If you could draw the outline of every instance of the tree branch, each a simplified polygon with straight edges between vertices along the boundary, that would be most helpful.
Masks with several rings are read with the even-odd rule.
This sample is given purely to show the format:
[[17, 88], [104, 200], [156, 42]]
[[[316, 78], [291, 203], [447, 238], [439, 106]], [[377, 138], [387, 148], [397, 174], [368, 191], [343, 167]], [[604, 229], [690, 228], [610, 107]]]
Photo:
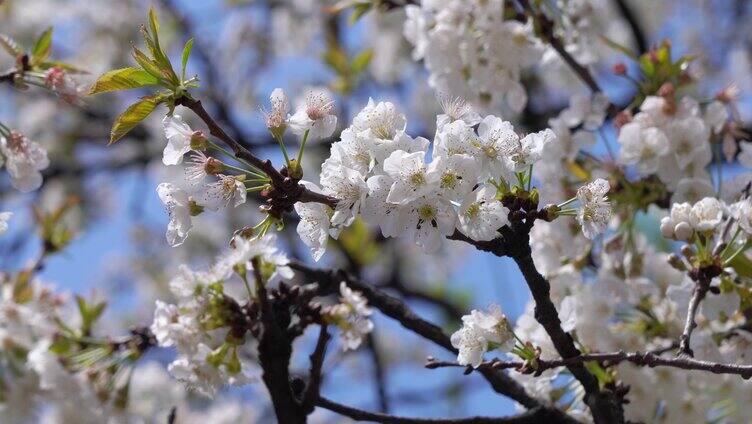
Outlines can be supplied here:
[[685, 355], [690, 357], [694, 357], [690, 344], [691, 335], [696, 325], [695, 318], [700, 304], [705, 297], [710, 287], [710, 280], [705, 278], [701, 278], [695, 282], [695, 285], [692, 296], [689, 303], [683, 331], [680, 337], [678, 355]]
[[310, 356], [311, 366], [309, 380], [304, 394], [302, 403], [304, 410], [308, 413], [312, 412], [316, 398], [318, 398], [323, 375], [322, 370], [325, 357], [327, 344], [331, 337], [327, 331], [327, 324], [323, 323], [320, 327], [320, 331], [314, 351]]
[[[620, 352], [582, 354], [572, 358], [551, 360], [538, 360], [536, 366], [520, 361], [501, 361], [496, 359], [482, 363], [478, 369], [490, 368], [495, 369], [515, 369], [537, 374], [550, 369], [593, 361], [609, 367], [624, 362], [629, 362], [637, 366], [658, 367], [670, 367], [688, 370], [703, 371], [718, 374], [738, 375], [745, 379], [752, 378], [752, 365], [738, 365], [699, 360], [686, 357], [664, 357], [654, 352]], [[425, 366], [430, 369], [448, 367], [467, 367], [456, 362], [429, 360]]]
[[637, 48], [638, 55], [648, 52], [648, 42], [642, 27], [638, 21], [636, 16], [624, 0], [614, 0], [615, 5], [630, 28]]
[[373, 331], [367, 335], [367, 349], [369, 350], [373, 366], [373, 375], [376, 388], [379, 407], [379, 411], [384, 413], [389, 412], [389, 400], [386, 391], [385, 373], [383, 360]]
[[551, 423], [560, 422], [558, 416], [551, 409], [540, 407], [534, 408], [526, 412], [516, 416], [495, 418], [491, 417], [482, 417], [480, 416], [454, 419], [450, 418], [438, 418], [440, 419], [403, 417], [380, 413], [371, 412], [355, 408], [337, 403], [326, 398], [321, 397], [316, 401], [316, 405], [353, 419], [357, 421], [370, 421], [387, 424], [528, 424]]
[[[537, 321], [542, 325], [549, 336], [557, 351], [564, 359], [573, 358], [579, 356], [580, 352], [576, 347], [570, 334], [562, 329], [557, 310], [550, 297], [550, 284], [536, 269], [531, 254], [515, 255], [511, 258], [516, 262], [527, 283], [535, 302], [534, 314]], [[598, 381], [581, 363], [575, 362], [566, 366], [582, 385], [586, 393], [584, 402], [590, 407], [595, 423], [614, 423], [623, 422], [623, 410], [620, 402], [611, 391], [600, 389]], [[526, 234], [525, 243], [529, 245]]]
[[[540, 29], [542, 38], [551, 45], [551, 46], [571, 69], [590, 89], [593, 93], [604, 92], [600, 86], [587, 68], [579, 63], [566, 49], [561, 39], [554, 34], [554, 22], [543, 13], [535, 10], [528, 0], [518, 0], [519, 3], [523, 10], [534, 20], [536, 27]], [[608, 117], [615, 117], [619, 112], [619, 107], [610, 101], [608, 108]]]
[[262, 378], [269, 392], [277, 418], [280, 423], [305, 424], [307, 414], [296, 399], [290, 386], [289, 363], [292, 353], [292, 342], [287, 335], [285, 329], [281, 327], [272, 305], [268, 297], [260, 271], [260, 266], [258, 258], [253, 258], [253, 273], [256, 281], [257, 293], [261, 314], [261, 321], [263, 325], [261, 336], [258, 341], [259, 362], [263, 371]]

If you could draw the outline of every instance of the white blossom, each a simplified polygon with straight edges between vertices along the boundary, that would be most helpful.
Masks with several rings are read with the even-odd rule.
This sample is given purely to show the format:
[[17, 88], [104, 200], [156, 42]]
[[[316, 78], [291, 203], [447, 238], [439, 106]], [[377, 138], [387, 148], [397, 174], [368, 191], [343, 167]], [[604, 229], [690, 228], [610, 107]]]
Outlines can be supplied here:
[[6, 137], [0, 137], [0, 151], [5, 157], [5, 165], [11, 178], [11, 183], [13, 187], [22, 192], [30, 192], [36, 190], [41, 186], [43, 178], [40, 172], [49, 166], [49, 162], [47, 151], [37, 143], [28, 139], [24, 134], [13, 131]]
[[221, 208], [228, 207], [231, 202], [235, 207], [246, 202], [247, 191], [244, 183], [238, 178], [234, 176], [221, 174], [216, 175], [218, 180], [205, 186], [201, 205], [213, 210], [218, 210]]
[[191, 216], [191, 200], [187, 193], [182, 189], [170, 183], [162, 183], [157, 188], [157, 192], [170, 218], [166, 233], [166, 238], [169, 244], [174, 247], [183, 243], [187, 237], [189, 232], [192, 227]]
[[480, 186], [466, 196], [459, 208], [458, 229], [464, 234], [474, 240], [479, 241], [484, 241], [491, 240], [498, 237], [498, 229], [509, 223], [508, 218], [509, 210], [500, 203], [495, 197], [495, 188], [487, 186]]
[[659, 158], [669, 152], [669, 143], [667, 137], [660, 129], [654, 127], [644, 128], [639, 122], [633, 122], [623, 126], [620, 131], [618, 139], [621, 146], [619, 161], [627, 165], [636, 165], [638, 170], [641, 174], [646, 175], [656, 172], [658, 170]]
[[[310, 249], [313, 257], [315, 261], [319, 261], [325, 252], [330, 230], [330, 218], [325, 205], [311, 202], [307, 203], [297, 202], [294, 206], [296, 212], [299, 216], [300, 220], [297, 226], [297, 232], [301, 239]], [[305, 187], [315, 192], [321, 191], [314, 184], [305, 182]]]
[[397, 150], [390, 155], [384, 162], [384, 172], [394, 180], [393, 184], [387, 197], [387, 202], [404, 205], [418, 198], [435, 190], [439, 177], [438, 173], [433, 170], [429, 171], [429, 167], [424, 161], [425, 154], [422, 152], [408, 153], [401, 150]]
[[706, 197], [693, 205], [689, 217], [689, 221], [693, 228], [697, 231], [703, 232], [715, 230], [722, 222], [724, 209], [720, 201], [712, 197]]
[[340, 303], [331, 307], [328, 312], [329, 317], [340, 329], [340, 339], [342, 343], [341, 347], [343, 351], [354, 350], [359, 347], [364, 339], [373, 330], [373, 323], [369, 317], [372, 313], [371, 308], [367, 306], [367, 301], [360, 292], [350, 289], [345, 282], [341, 282], [339, 287], [340, 291]]
[[180, 115], [175, 114], [171, 116], [166, 116], [163, 120], [164, 133], [167, 140], [167, 144], [163, 152], [163, 163], [166, 165], [176, 165], [182, 162], [184, 154], [191, 150], [191, 141], [194, 136], [194, 131], [185, 123]]
[[577, 197], [581, 204], [577, 217], [577, 219], [581, 226], [583, 233], [586, 238], [591, 239], [605, 231], [611, 216], [611, 206], [606, 195], [610, 188], [608, 181], [601, 179], [596, 180], [579, 188], [577, 192]]
[[335, 129], [337, 122], [337, 117], [333, 114], [334, 108], [334, 101], [330, 92], [326, 89], [321, 88], [317, 88], [309, 91], [306, 95], [304, 100], [298, 107], [294, 115], [288, 118], [288, 122], [291, 130], [298, 135], [303, 136], [306, 131], [309, 131], [308, 137], [311, 141], [323, 139], [331, 136]]
[[451, 344], [459, 350], [458, 361], [459, 365], [470, 365], [476, 368], [482, 363], [484, 355], [489, 348], [489, 343], [496, 345], [501, 351], [510, 352], [515, 343], [515, 338], [508, 320], [497, 305], [492, 305], [488, 313], [473, 309], [470, 314], [462, 316], [462, 327], [451, 336]]

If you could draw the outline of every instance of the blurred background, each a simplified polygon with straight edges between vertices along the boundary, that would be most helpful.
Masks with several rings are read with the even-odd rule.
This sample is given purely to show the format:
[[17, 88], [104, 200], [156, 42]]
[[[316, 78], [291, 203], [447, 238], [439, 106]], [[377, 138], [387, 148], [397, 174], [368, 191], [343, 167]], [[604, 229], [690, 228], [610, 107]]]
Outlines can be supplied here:
[[[335, 93], [339, 119], [336, 136], [307, 149], [304, 179], [316, 179], [329, 145], [369, 99], [394, 102], [408, 118], [408, 134], [432, 139], [438, 105], [423, 63], [412, 59], [413, 46], [404, 38], [405, 8], [387, 6], [370, 11], [353, 24], [351, 8], [337, 14], [336, 2], [309, 0], [164, 0], [158, 1], [0, 0], [0, 31], [28, 46], [47, 26], [54, 26], [53, 55], [89, 72], [76, 78], [84, 86], [107, 70], [131, 65], [130, 44], [140, 42], [138, 26], [145, 21], [149, 6], [156, 6], [162, 22], [162, 43], [176, 59], [186, 39], [196, 37], [188, 73], [199, 75], [201, 86], [195, 94], [232, 134], [261, 157], [271, 157], [279, 166], [278, 148], [267, 132], [260, 112], [273, 88], [282, 87], [292, 99], [304, 95], [309, 86], [327, 86]], [[76, 202], [64, 219], [74, 238], [68, 249], [48, 259], [41, 276], [60, 290], [110, 302], [99, 333], [121, 335], [131, 326], [151, 323], [154, 299], [171, 299], [167, 284], [181, 262], [196, 268], [211, 262], [238, 228], [258, 222], [260, 215], [253, 201], [227, 212], [200, 215], [186, 244], [171, 249], [163, 237], [168, 219], [154, 188], [177, 176], [160, 162], [165, 142], [158, 113], [115, 145], [107, 147], [110, 126], [116, 117], [139, 93], [86, 97], [81, 105], [67, 105], [40, 89], [19, 92], [5, 85], [0, 86], [0, 121], [23, 132], [48, 149], [51, 161], [41, 190], [23, 195], [12, 189], [5, 173], [0, 176], [0, 211], [14, 211], [10, 231], [0, 238], [0, 267], [7, 270], [20, 269], [40, 252], [32, 207], [50, 211], [73, 198]], [[529, 294], [513, 263], [447, 241], [440, 253], [427, 257], [407, 240], [383, 240], [375, 230], [357, 223], [331, 244], [320, 265], [342, 267], [408, 301], [420, 315], [453, 331], [458, 327], [459, 317], [471, 309], [497, 302], [512, 320], [524, 311]], [[479, 375], [462, 376], [459, 369], [423, 369], [427, 355], [448, 359], [447, 354], [377, 313], [375, 329], [366, 346], [345, 355], [336, 350], [327, 361], [323, 394], [348, 405], [410, 416], [500, 415], [515, 412], [514, 403], [495, 394]], [[751, 86], [752, 2], [740, 0], [572, 0], [598, 18], [599, 32], [640, 53], [669, 37], [676, 55], [694, 54], [697, 98], [710, 98], [732, 80], [741, 88], [741, 117], [748, 123]], [[568, 104], [569, 96], [588, 91], [560, 62], [552, 59], [525, 72], [522, 80], [530, 100], [520, 113], [500, 104], [484, 104], [485, 111], [516, 122], [525, 132], [541, 129]], [[264, 387], [258, 383], [220, 395], [215, 402], [180, 393], [188, 408], [198, 411], [220, 411], [216, 417], [234, 416], [242, 422], [271, 422], [274, 416]], [[623, 106], [635, 91], [628, 78], [614, 76], [612, 66], [625, 60], [624, 55], [595, 39], [590, 67], [613, 102]], [[309, 250], [300, 243], [291, 217], [280, 237], [288, 256], [311, 262]], [[144, 384], [168, 376], [150, 360], [166, 364], [174, 354], [168, 350], [154, 350], [143, 362]], [[314, 334], [307, 334], [296, 347], [293, 369], [304, 375]], [[590, 151], [597, 156], [604, 153], [603, 137], [614, 137], [604, 131]], [[318, 410], [313, 419], [332, 423], [335, 417]], [[13, 58], [0, 55], [0, 70], [13, 65]], [[183, 114], [193, 128], [203, 128], [188, 112]]]

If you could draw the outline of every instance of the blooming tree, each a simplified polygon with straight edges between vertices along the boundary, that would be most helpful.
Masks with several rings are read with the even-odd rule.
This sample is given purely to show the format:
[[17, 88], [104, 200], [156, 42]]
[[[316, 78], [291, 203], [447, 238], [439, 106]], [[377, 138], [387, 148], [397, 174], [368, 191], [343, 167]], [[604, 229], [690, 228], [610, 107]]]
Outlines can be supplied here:
[[[147, 318], [136, 313], [129, 333], [117, 336], [104, 311], [116, 296], [70, 297], [42, 280], [46, 264], [74, 243], [77, 216], [102, 200], [82, 187], [34, 200], [33, 213], [0, 212], [0, 234], [9, 238], [26, 214], [38, 232], [39, 248], [33, 260], [0, 273], [0, 407], [7, 422], [263, 422], [300, 423], [341, 419], [394, 423], [661, 422], [749, 422], [752, 368], [752, 260], [748, 251], [752, 234], [752, 148], [746, 138], [742, 94], [732, 70], [700, 68], [695, 54], [678, 55], [669, 40], [649, 45], [637, 14], [660, 5], [608, 0], [556, 1], [501, 0], [447, 1], [347, 0], [330, 4], [290, 1], [265, 5], [274, 30], [233, 32], [220, 67], [204, 42], [179, 4], [164, 0], [158, 7], [170, 18], [165, 26], [153, 7], [130, 50], [131, 64], [113, 54], [86, 85], [86, 56], [60, 62], [55, 55], [51, 27], [24, 44], [27, 29], [10, 25], [0, 44], [12, 60], [0, 78], [30, 115], [46, 111], [32, 94], [45, 91], [51, 115], [78, 115], [66, 132], [52, 124], [38, 135], [81, 140], [66, 148], [34, 140], [21, 118], [0, 121], [0, 163], [8, 173], [6, 193], [46, 193], [67, 177], [140, 165], [153, 168], [149, 189], [138, 188], [139, 200], [149, 195], [163, 204], [167, 223], [156, 240], [115, 273], [142, 289]], [[404, 332], [442, 349], [405, 365], [432, 374], [442, 367], [463, 370], [450, 376], [461, 384], [475, 373], [520, 410], [516, 415], [421, 418], [390, 413], [379, 334], [381, 316], [401, 324], [394, 348], [415, 353]], [[261, 100], [244, 101], [244, 86], [227, 87], [221, 74], [243, 60], [238, 46], [258, 35], [253, 51], [306, 49], [301, 41], [323, 31], [330, 84], [265, 90]], [[469, 250], [513, 261], [530, 295], [523, 313], [514, 320], [486, 293], [475, 310], [448, 290], [431, 291], [414, 282], [457, 267]], [[348, 405], [323, 393], [336, 364], [366, 349], [372, 354], [381, 412]], [[411, 68], [425, 86], [414, 111], [424, 130], [414, 129], [404, 106], [360, 90], [369, 84], [397, 84], [396, 67]], [[146, 9], [137, 2], [121, 2], [95, 29], [120, 49], [118, 35]], [[109, 127], [109, 146], [98, 154], [128, 157], [120, 162], [81, 163], [79, 169], [64, 166], [81, 160], [72, 148], [98, 138]], [[352, 53], [341, 35], [343, 18], [359, 25], [370, 19], [374, 48]], [[608, 77], [627, 87], [628, 97], [607, 94], [596, 79], [600, 64], [615, 59]], [[230, 387], [262, 387], [265, 407], [231, 395]], [[442, 310], [448, 319], [444, 327], [416, 313], [415, 299]], [[248, 131], [238, 117], [246, 106], [261, 111], [260, 131]], [[582, 84], [551, 109], [541, 113], [537, 99]], [[722, 88], [709, 97], [706, 81], [718, 81]], [[18, 14], [13, 1], [0, 6]], [[347, 380], [348, 391], [361, 383]]]

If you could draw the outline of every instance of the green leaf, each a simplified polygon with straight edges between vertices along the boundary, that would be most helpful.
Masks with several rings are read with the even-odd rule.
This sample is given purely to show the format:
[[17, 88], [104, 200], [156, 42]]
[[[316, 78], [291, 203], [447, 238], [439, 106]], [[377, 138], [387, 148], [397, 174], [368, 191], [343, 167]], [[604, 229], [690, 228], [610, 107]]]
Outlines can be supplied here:
[[737, 273], [740, 276], [750, 278], [748, 277], [752, 277], [752, 262], [745, 254], [740, 254], [735, 257], [729, 264]]
[[193, 47], [194, 41], [193, 37], [185, 43], [184, 48], [182, 54], [181, 66], [182, 72], [182, 79], [185, 80], [187, 63]]
[[353, 59], [351, 63], [351, 68], [353, 73], [358, 74], [364, 70], [370, 63], [373, 57], [373, 49], [366, 49], [356, 55]]
[[41, 63], [45, 61], [49, 56], [51, 52], [53, 28], [50, 27], [44, 31], [37, 40], [32, 50], [31, 59], [31, 64], [33, 65]]
[[363, 15], [370, 11], [373, 6], [373, 2], [360, 2], [362, 3], [357, 3], [353, 5], [353, 11], [349, 19], [349, 24], [352, 25], [356, 23]]
[[129, 67], [110, 71], [99, 77], [89, 90], [90, 95], [107, 92], [132, 89], [155, 85], [159, 83], [158, 79], [149, 73], [139, 68]]
[[166, 82], [163, 74], [158, 64], [137, 48], [133, 46], [133, 50], [132, 54], [135, 61], [147, 72], [156, 78], [161, 81]]
[[155, 46], [159, 46], [158, 32], [159, 30], [159, 23], [156, 12], [155, 8], [152, 6], [149, 11], [149, 23], [153, 38], [154, 36]]
[[600, 36], [601, 39], [605, 44], [613, 49], [623, 53], [634, 60], [638, 60], [638, 56], [629, 48], [623, 45], [612, 40], [605, 36]]
[[161, 103], [165, 101], [166, 97], [164, 94], [157, 94], [144, 97], [137, 102], [133, 104], [117, 118], [111, 130], [111, 135], [109, 144], [112, 144], [119, 140], [129, 132], [137, 125], [153, 112], [156, 107]]
[[344, 75], [348, 74], [349, 70], [349, 60], [347, 56], [344, 51], [335, 45], [332, 45], [323, 55], [323, 60], [334, 70], [340, 75]]
[[23, 54], [23, 50], [15, 40], [9, 36], [0, 33], [0, 46], [7, 52], [15, 58]]

